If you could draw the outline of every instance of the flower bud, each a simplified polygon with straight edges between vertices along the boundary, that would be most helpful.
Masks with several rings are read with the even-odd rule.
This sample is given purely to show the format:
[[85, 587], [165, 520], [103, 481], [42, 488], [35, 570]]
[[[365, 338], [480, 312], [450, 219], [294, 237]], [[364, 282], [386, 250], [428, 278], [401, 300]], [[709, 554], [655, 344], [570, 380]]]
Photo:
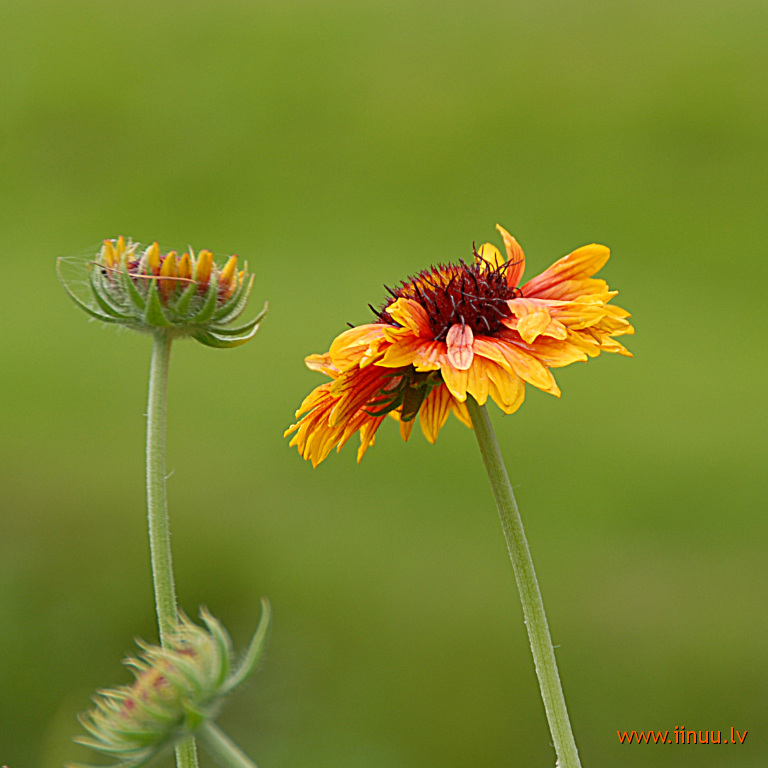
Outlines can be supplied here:
[[142, 652], [138, 658], [130, 658], [125, 662], [132, 670], [136, 680], [131, 685], [100, 691], [94, 699], [95, 707], [79, 719], [90, 736], [76, 737], [75, 741], [116, 759], [115, 768], [137, 768], [180, 740], [192, 735], [201, 724], [216, 717], [222, 706], [224, 697], [247, 678], [255, 668], [263, 650], [270, 617], [269, 603], [262, 599], [262, 614], [258, 627], [244, 659], [237, 669], [233, 671], [233, 653], [231, 641], [223, 626], [203, 608], [200, 614], [206, 627], [200, 627], [181, 614], [178, 628], [170, 634], [165, 648], [139, 642]]
[[254, 280], [247, 270], [247, 262], [242, 270], [237, 271], [237, 257], [232, 255], [220, 270], [209, 250], [201, 250], [196, 258], [191, 248], [180, 257], [175, 250], [164, 254], [156, 242], [142, 250], [139, 244], [120, 237], [115, 240], [106, 240], [93, 261], [88, 264], [87, 279], [89, 294], [85, 299], [78, 297], [76, 290], [78, 280], [65, 279], [62, 273], [62, 259], [58, 266], [61, 282], [73, 301], [90, 315], [104, 322], [122, 325], [144, 332], [164, 330], [174, 336], [189, 336], [208, 346], [223, 348], [238, 346], [253, 338], [266, 312], [266, 306], [253, 320], [234, 328], [226, 327], [241, 315], [246, 306]]

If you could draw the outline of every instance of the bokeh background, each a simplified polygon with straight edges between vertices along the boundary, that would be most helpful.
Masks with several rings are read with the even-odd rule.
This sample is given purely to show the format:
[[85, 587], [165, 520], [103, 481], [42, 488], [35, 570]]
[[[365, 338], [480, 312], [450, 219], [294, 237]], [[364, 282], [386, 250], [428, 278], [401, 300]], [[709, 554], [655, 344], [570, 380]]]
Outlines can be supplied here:
[[[510, 565], [473, 433], [451, 419], [433, 447], [416, 431], [405, 446], [392, 423], [358, 467], [351, 445], [313, 471], [281, 437], [300, 401], [323, 378], [304, 369], [303, 356], [324, 350], [347, 322], [366, 322], [388, 285], [432, 263], [471, 256], [471, 244], [494, 240], [497, 221], [517, 235], [527, 253], [529, 277], [580, 244], [604, 241], [614, 254], [603, 273], [634, 317], [633, 360], [608, 356], [559, 371], [561, 401], [533, 390], [517, 415], [493, 417], [519, 499], [539, 573], [584, 766], [765, 766], [768, 679], [765, 348], [766, 208], [768, 201], [768, 4], [753, 2], [435, 2], [261, 1], [124, 2], [4, 0], [0, 6], [0, 228], [3, 318], [0, 388], [0, 764], [47, 768], [96, 758], [70, 740], [94, 689], [131, 679], [119, 663], [137, 636], [155, 639], [143, 497], [144, 414], [150, 339], [93, 324], [67, 300], [54, 275], [55, 256], [90, 256], [103, 238], [122, 234], [169, 248], [189, 245], [245, 256], [257, 275], [253, 304], [270, 301], [270, 313], [254, 343], [231, 352], [178, 343], [172, 357], [168, 455], [174, 552], [181, 603], [190, 614], [206, 603], [242, 646], [255, 628], [260, 596], [270, 596], [276, 616], [267, 657], [257, 677], [223, 714], [220, 724], [265, 768], [449, 768], [554, 765]], [[620, 746], [616, 731], [676, 728], [749, 731], [743, 746]]]

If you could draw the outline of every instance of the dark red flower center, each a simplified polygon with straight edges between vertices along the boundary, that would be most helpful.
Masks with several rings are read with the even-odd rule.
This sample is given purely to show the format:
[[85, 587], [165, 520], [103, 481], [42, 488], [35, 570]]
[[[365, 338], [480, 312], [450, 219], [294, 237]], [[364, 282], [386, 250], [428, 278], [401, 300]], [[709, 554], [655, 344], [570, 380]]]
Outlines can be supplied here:
[[381, 322], [393, 325], [398, 325], [385, 310], [400, 297], [414, 300], [425, 309], [435, 340], [444, 340], [450, 328], [456, 324], [469, 325], [474, 334], [491, 335], [502, 327], [502, 320], [512, 315], [506, 302], [521, 295], [520, 288], [508, 286], [506, 281], [507, 263], [497, 268], [485, 261], [478, 261], [468, 264], [462, 260], [456, 265], [438, 265], [409, 278], [394, 290], [385, 286], [392, 297], [377, 310], [371, 307]]

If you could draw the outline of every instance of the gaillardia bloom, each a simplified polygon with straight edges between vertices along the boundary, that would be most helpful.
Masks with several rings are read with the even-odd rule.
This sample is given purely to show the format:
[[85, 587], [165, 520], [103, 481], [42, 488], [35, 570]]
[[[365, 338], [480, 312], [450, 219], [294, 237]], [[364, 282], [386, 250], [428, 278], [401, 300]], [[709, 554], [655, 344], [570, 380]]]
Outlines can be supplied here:
[[375, 313], [377, 321], [348, 329], [335, 339], [328, 353], [306, 357], [306, 365], [329, 376], [331, 380], [311, 391], [297, 412], [298, 421], [287, 430], [302, 456], [317, 466], [335, 445], [339, 450], [356, 431], [360, 433], [359, 461], [373, 441], [377, 430], [387, 414], [399, 421], [401, 436], [407, 441], [417, 414], [426, 439], [434, 443], [451, 410], [466, 426], [472, 426], [465, 400], [469, 394], [482, 406], [490, 396], [505, 414], [513, 413], [523, 402], [525, 382], [558, 397], [561, 393], [550, 370], [597, 356], [603, 351], [632, 356], [614, 337], [634, 333], [627, 311], [609, 302], [618, 292], [609, 290], [606, 281], [592, 278], [609, 259], [609, 248], [595, 244], [584, 246], [563, 257], [539, 275], [520, 286], [525, 260], [521, 246], [504, 228], [497, 226], [504, 242], [506, 258], [489, 242], [474, 252], [473, 263], [442, 264], [423, 271], [388, 292], [392, 295]]
[[218, 268], [210, 250], [201, 250], [196, 257], [191, 248], [180, 257], [175, 250], [163, 254], [156, 241], [142, 251], [139, 244], [120, 237], [114, 240], [106, 240], [89, 267], [88, 281], [90, 296], [84, 300], [76, 296], [75, 281], [63, 278], [59, 259], [59, 276], [70, 297], [91, 316], [104, 322], [122, 325], [141, 331], [165, 330], [175, 337], [189, 336], [208, 346], [222, 348], [238, 346], [253, 338], [266, 311], [266, 307], [257, 317], [240, 327], [231, 328], [227, 325], [237, 319], [245, 309], [254, 279], [245, 269], [237, 271], [237, 256], [231, 256], [223, 267]]

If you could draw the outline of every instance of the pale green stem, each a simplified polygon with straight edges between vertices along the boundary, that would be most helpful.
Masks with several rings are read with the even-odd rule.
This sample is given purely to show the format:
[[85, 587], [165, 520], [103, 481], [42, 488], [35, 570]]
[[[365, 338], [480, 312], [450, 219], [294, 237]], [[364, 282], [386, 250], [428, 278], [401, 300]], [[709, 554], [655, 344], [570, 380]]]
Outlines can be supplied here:
[[[151, 561], [155, 599], [161, 645], [167, 647], [169, 635], [178, 624], [178, 616], [172, 564], [166, 490], [165, 450], [168, 371], [172, 337], [168, 332], [157, 330], [155, 334], [150, 369], [147, 421], [147, 490], [148, 520]], [[197, 768], [197, 759], [194, 739], [190, 737], [179, 743], [176, 748], [176, 759], [178, 768]]]
[[156, 331], [151, 359], [147, 419], [147, 494], [150, 549], [155, 599], [161, 644], [166, 647], [168, 635], [176, 627], [178, 619], [172, 563], [166, 491], [165, 450], [168, 370], [172, 338], [166, 332]]
[[216, 724], [210, 721], [206, 721], [200, 727], [197, 732], [200, 742], [222, 768], [257, 768], [256, 764], [230, 740], [228, 736], [220, 730]]
[[580, 762], [567, 711], [544, 607], [523, 525], [496, 437], [486, 410], [468, 394], [467, 405], [496, 502], [523, 607], [523, 611], [544, 706], [558, 760], [558, 768], [581, 768]]

